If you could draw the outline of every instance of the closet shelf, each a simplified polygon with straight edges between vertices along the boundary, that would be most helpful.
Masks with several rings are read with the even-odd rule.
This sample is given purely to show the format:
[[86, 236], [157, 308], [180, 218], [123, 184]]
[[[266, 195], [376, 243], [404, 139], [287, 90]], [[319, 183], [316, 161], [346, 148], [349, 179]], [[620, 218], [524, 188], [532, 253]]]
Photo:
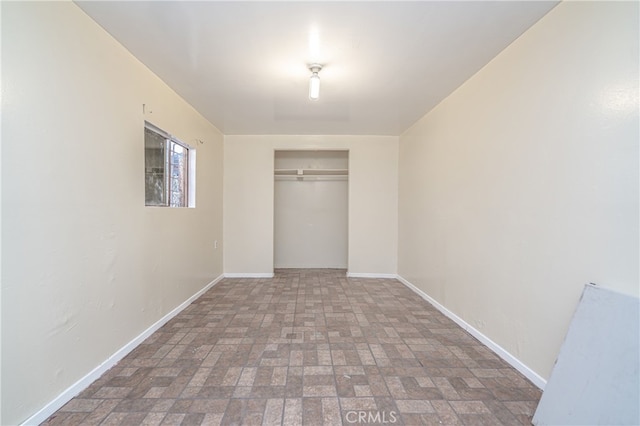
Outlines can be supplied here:
[[275, 176], [296, 176], [300, 177], [311, 176], [348, 176], [348, 169], [275, 169]]

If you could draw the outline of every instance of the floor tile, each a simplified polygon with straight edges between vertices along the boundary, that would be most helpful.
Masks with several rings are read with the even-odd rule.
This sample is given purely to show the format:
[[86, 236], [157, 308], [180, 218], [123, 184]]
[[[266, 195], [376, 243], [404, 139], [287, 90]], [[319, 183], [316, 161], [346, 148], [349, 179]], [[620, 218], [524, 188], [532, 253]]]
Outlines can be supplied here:
[[272, 279], [223, 279], [142, 343], [116, 365], [45, 421], [44, 425], [335, 425], [339, 424], [458, 425], [529, 425], [542, 392], [487, 348], [398, 281], [391, 279], [347, 278], [344, 270], [318, 269], [278, 269]]

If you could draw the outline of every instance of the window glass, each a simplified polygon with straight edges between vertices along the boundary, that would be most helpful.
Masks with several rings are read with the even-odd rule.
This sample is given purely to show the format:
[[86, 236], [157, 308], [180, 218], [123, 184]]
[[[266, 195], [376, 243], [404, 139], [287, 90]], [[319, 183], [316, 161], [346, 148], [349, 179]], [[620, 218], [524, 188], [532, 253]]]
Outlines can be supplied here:
[[145, 204], [152, 206], [162, 206], [166, 205], [165, 177], [165, 161], [166, 157], [165, 150], [167, 140], [161, 135], [145, 127]]

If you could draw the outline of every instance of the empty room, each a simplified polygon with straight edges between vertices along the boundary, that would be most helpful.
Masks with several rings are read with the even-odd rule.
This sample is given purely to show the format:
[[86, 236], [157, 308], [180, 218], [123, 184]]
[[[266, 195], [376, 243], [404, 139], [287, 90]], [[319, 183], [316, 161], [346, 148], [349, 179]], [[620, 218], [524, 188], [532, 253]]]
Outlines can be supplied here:
[[1, 1], [1, 19], [1, 276], [0, 425], [239, 425], [458, 424], [462, 425], [637, 424], [640, 420], [638, 366], [640, 272], [639, 2], [595, 1], [379, 1], [258, 1]]

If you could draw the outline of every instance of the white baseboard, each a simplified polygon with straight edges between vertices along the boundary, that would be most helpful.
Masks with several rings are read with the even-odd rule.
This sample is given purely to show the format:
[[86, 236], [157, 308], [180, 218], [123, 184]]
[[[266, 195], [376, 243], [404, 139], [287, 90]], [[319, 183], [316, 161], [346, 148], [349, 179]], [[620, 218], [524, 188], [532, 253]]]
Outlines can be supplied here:
[[224, 277], [227, 278], [272, 278], [274, 277], [274, 273], [224, 273]]
[[352, 278], [374, 278], [391, 279], [395, 279], [398, 277], [396, 274], [392, 274], [370, 273], [363, 273], [347, 272], [347, 277]]
[[535, 385], [543, 391], [546, 384], [546, 380], [540, 376], [507, 351], [499, 345], [442, 305], [434, 299], [399, 275], [395, 277], [402, 283], [432, 305], [442, 313], [460, 326], [485, 345], [500, 357], [530, 380]]
[[128, 354], [147, 338], [174, 317], [187, 307], [195, 300], [220, 281], [224, 275], [220, 275], [184, 302], [167, 314], [120, 349], [82, 378], [68, 388], [37, 412], [21, 424], [24, 425], [39, 425], [87, 387]]

